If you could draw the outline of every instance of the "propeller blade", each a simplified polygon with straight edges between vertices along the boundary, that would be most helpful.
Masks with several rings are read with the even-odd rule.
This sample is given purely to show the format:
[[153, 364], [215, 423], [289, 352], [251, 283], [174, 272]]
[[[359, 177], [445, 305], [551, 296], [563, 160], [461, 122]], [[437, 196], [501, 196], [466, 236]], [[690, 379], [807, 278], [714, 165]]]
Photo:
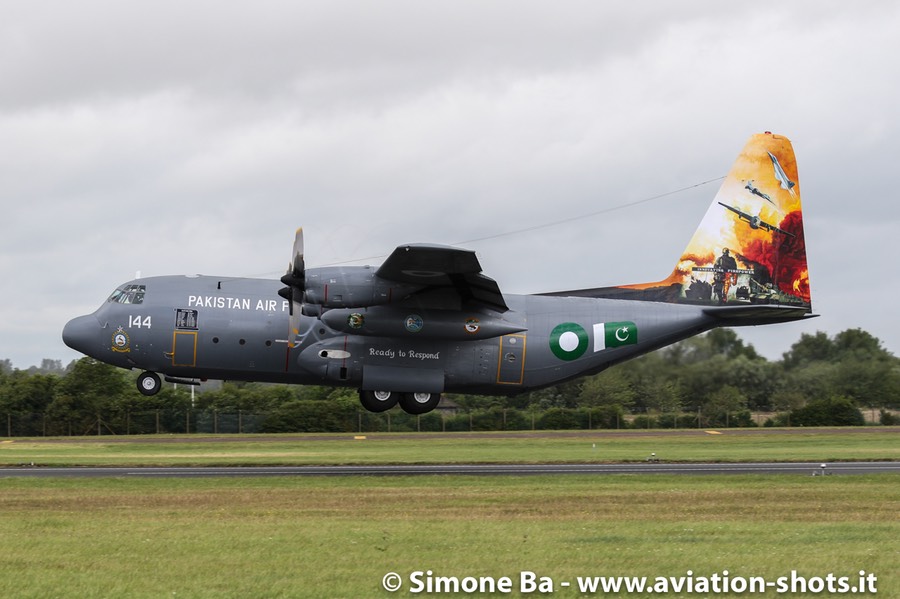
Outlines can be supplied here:
[[302, 227], [296, 230], [291, 265], [291, 274], [296, 278], [301, 279], [305, 279], [304, 245], [303, 236], [303, 232]]
[[289, 347], [295, 347], [300, 325], [303, 298], [305, 291], [305, 270], [303, 232], [302, 227], [296, 230], [291, 261], [288, 268], [288, 272], [280, 279], [288, 287], [278, 292], [289, 301], [289, 328], [288, 341]]

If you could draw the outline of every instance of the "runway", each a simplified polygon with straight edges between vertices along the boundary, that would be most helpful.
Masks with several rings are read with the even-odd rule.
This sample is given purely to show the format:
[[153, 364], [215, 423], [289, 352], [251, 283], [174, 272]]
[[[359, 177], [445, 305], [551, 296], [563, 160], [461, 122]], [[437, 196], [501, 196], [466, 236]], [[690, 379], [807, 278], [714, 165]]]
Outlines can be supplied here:
[[685, 475], [791, 474], [808, 476], [900, 473], [900, 462], [834, 462], [823, 465], [819, 462], [788, 463], [782, 462], [762, 462], [758, 463], [640, 463], [618, 464], [458, 464], [402, 465], [295, 466], [226, 467], [21, 467], [0, 469], [0, 478], [13, 477], [153, 477], [162, 478], [312, 476], [409, 476], [432, 475], [512, 476], [543, 475], [613, 475], [617, 474], [636, 475], [668, 474]]

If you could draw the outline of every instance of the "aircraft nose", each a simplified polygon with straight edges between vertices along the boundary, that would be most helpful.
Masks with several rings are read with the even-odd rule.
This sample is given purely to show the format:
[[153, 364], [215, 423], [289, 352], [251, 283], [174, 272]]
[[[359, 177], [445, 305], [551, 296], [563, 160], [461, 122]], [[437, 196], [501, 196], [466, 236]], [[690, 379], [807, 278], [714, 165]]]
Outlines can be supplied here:
[[85, 316], [80, 316], [69, 321], [65, 326], [62, 333], [62, 337], [65, 344], [71, 348], [87, 355], [93, 355], [91, 350], [96, 344], [100, 327], [99, 323], [95, 317], [90, 315]]

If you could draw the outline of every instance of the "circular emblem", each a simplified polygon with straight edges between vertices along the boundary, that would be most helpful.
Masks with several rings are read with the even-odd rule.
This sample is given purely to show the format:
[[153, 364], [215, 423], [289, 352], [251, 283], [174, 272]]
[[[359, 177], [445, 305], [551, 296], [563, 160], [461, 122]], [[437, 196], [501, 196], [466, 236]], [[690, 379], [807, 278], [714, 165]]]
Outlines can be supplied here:
[[129, 346], [130, 340], [128, 335], [124, 330], [122, 326], [118, 326], [112, 337], [112, 345], [111, 349], [116, 352], [124, 353], [130, 351]]
[[362, 314], [358, 313], [351, 313], [348, 317], [347, 322], [349, 327], [353, 329], [361, 329], [365, 322], [365, 318]]
[[557, 358], [568, 361], [574, 360], [582, 356], [588, 348], [589, 342], [589, 338], [584, 328], [575, 323], [562, 323], [554, 328], [551, 333], [549, 341], [551, 350]]
[[424, 323], [423, 319], [419, 315], [413, 314], [408, 316], [405, 321], [405, 327], [409, 332], [416, 333], [422, 330]]
[[474, 334], [478, 332], [480, 328], [480, 321], [476, 318], [468, 318], [465, 323], [465, 330], [467, 333]]

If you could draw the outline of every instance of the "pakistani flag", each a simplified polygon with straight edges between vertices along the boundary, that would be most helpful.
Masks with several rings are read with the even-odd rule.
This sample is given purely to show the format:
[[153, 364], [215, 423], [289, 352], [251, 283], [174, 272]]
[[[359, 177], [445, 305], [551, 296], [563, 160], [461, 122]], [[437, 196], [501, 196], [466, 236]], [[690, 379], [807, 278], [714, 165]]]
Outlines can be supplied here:
[[638, 340], [638, 333], [636, 325], [632, 322], [627, 321], [621, 322], [598, 323], [593, 325], [594, 339], [594, 353], [605, 349], [618, 347], [628, 345], [637, 344]]

